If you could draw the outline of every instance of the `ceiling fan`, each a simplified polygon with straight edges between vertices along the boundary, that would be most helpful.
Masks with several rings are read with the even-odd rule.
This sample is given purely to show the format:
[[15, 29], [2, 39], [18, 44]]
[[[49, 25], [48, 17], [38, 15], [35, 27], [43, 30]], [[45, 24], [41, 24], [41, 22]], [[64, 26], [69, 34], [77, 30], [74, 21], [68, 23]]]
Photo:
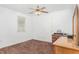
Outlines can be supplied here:
[[47, 9], [45, 8], [47, 7], [39, 7], [39, 5], [35, 8], [29, 8], [33, 11], [29, 13], [32, 14], [41, 15], [43, 13], [48, 13]]

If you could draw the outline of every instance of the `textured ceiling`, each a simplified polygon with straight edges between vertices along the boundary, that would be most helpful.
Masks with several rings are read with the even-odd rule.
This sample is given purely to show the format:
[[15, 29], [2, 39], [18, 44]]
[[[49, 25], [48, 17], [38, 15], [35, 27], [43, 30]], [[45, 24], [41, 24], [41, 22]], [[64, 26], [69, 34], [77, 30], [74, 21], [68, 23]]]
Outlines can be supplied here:
[[[38, 5], [36, 4], [0, 4], [1, 7], [5, 7], [11, 9], [15, 11], [21, 12], [26, 14], [32, 11], [31, 10], [30, 8], [34, 8]], [[40, 7], [46, 7], [49, 13], [60, 10], [69, 9], [71, 9], [75, 6], [72, 4], [39, 4]]]

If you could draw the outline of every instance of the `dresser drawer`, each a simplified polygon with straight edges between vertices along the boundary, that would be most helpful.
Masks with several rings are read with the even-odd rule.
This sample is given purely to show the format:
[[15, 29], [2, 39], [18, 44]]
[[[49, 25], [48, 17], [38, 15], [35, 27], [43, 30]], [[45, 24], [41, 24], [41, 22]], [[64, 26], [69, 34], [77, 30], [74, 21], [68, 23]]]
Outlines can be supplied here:
[[79, 54], [79, 50], [76, 50], [68, 48], [58, 46], [54, 46], [54, 53], [57, 54]]

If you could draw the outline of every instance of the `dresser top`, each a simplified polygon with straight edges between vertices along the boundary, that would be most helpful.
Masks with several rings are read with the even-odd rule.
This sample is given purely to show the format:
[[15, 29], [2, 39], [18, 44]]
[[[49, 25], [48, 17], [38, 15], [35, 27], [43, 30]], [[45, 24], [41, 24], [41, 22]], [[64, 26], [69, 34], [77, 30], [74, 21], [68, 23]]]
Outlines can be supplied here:
[[67, 37], [59, 37], [61, 38], [57, 39], [58, 40], [54, 42], [53, 45], [62, 47], [67, 48], [78, 50], [79, 50], [79, 47], [77, 46], [73, 46], [72, 41], [72, 39], [68, 39]]

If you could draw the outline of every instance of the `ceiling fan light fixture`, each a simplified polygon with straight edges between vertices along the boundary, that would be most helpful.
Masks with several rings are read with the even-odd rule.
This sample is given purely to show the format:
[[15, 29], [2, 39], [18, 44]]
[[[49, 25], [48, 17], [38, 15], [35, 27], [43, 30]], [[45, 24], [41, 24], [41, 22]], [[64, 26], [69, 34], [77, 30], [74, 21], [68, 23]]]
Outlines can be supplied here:
[[35, 12], [36, 15], [41, 15], [43, 13], [39, 12]]

